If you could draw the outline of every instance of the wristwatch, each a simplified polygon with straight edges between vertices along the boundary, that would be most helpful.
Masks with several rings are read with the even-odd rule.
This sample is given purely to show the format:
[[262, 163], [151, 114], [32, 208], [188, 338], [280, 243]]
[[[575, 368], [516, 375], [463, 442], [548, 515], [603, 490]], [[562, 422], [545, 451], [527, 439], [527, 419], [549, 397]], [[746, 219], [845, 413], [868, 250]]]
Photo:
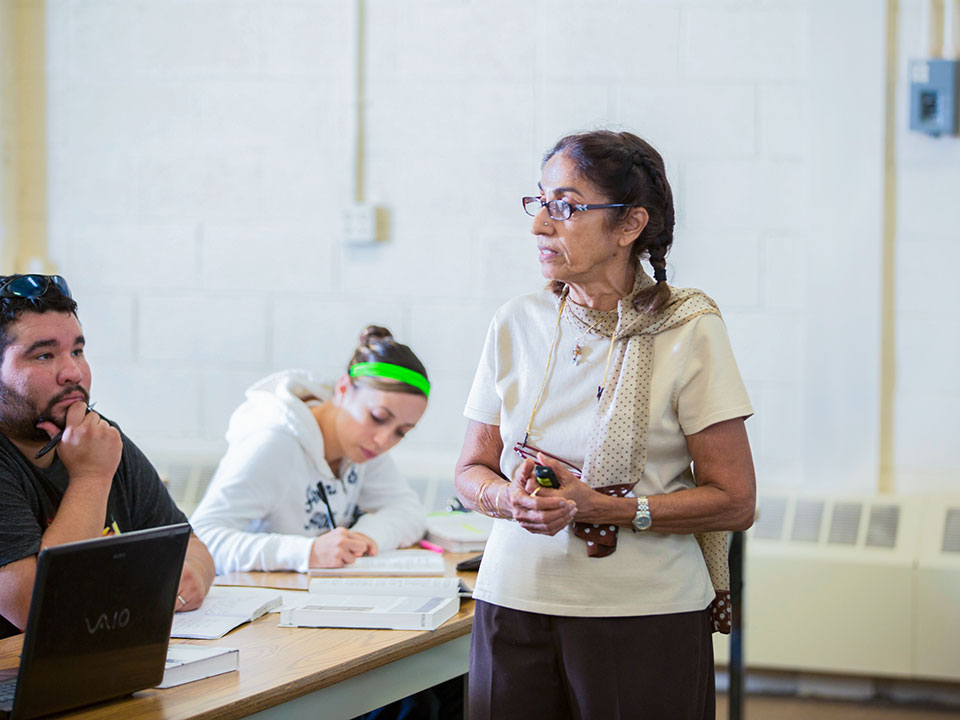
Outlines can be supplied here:
[[648, 498], [645, 496], [637, 496], [637, 510], [632, 522], [634, 532], [647, 530], [651, 527], [652, 521], [649, 506]]

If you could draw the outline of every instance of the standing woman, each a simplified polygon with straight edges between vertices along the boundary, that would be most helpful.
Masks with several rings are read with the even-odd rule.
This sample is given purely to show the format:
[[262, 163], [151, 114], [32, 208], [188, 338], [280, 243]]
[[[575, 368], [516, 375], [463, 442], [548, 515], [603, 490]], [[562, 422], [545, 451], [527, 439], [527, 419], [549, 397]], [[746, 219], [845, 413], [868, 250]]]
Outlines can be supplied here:
[[[499, 309], [491, 324], [465, 412], [470, 421], [456, 473], [458, 496], [471, 508], [499, 518], [488, 541], [474, 592], [477, 601], [471, 651], [469, 700], [471, 720], [508, 717], [713, 719], [715, 703], [710, 604], [718, 597], [696, 534], [748, 528], [754, 516], [755, 480], [744, 420], [753, 413], [715, 303], [699, 291], [672, 288], [666, 284], [665, 257], [673, 241], [674, 208], [662, 158], [647, 142], [628, 132], [596, 131], [562, 138], [544, 157], [538, 197], [524, 198], [548, 288], [515, 298]], [[536, 463], [553, 470], [560, 488], [540, 488], [535, 475]], [[650, 261], [652, 280], [640, 260]]]
[[232, 415], [227, 435], [229, 447], [190, 523], [212, 552], [218, 572], [289, 569], [303, 572], [312, 567], [341, 567], [362, 556], [414, 543], [425, 532], [425, 509], [386, 453], [417, 425], [426, 408], [430, 387], [424, 366], [408, 347], [395, 341], [387, 329], [371, 325], [365, 329], [346, 371], [332, 387], [305, 371], [281, 371], [258, 382], [247, 391], [247, 400]]

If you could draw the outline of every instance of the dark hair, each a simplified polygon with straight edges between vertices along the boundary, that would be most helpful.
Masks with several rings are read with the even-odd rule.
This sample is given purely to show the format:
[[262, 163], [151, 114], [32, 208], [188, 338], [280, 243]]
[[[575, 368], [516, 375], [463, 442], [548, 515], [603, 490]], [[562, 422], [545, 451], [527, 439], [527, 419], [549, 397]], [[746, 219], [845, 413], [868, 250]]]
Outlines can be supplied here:
[[[390, 363], [415, 371], [427, 378], [426, 368], [409, 347], [396, 341], [388, 329], [381, 326], [369, 325], [361, 332], [358, 345], [348, 365], [347, 371], [357, 363], [374, 362]], [[421, 389], [400, 381], [367, 376], [351, 378], [354, 383], [369, 386], [382, 391], [426, 395]]]
[[[24, 298], [13, 296], [0, 298], [0, 359], [13, 338], [7, 332], [8, 326], [17, 321], [24, 312], [42, 313], [52, 311], [77, 314], [77, 304], [73, 299], [63, 295], [51, 281], [44, 294], [33, 298]], [[7, 276], [0, 276], [0, 287], [22, 275], [14, 274]]]
[[[579, 174], [598, 189], [609, 203], [623, 203], [645, 208], [650, 219], [631, 247], [631, 257], [636, 265], [646, 256], [654, 269], [655, 285], [639, 293], [635, 300], [636, 307], [655, 314], [670, 300], [670, 290], [666, 280], [666, 256], [672, 244], [675, 218], [672, 194], [661, 155], [648, 143], [632, 133], [597, 130], [567, 136], [561, 139], [544, 156], [543, 165], [557, 154], [562, 154], [574, 164]], [[631, 207], [607, 209], [607, 227], [613, 228], [627, 217]], [[563, 284], [555, 280], [551, 288], [559, 293]]]

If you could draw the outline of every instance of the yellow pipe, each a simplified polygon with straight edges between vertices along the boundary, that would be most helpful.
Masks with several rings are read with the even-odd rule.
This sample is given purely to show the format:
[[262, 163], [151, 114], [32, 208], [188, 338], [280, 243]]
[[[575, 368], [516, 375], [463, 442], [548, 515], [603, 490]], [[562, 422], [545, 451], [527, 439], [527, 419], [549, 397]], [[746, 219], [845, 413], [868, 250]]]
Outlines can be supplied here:
[[0, 116], [2, 159], [0, 182], [0, 218], [4, 238], [2, 260], [3, 272], [49, 271], [47, 227], [46, 73], [45, 54], [46, 3], [42, 0], [0, 0], [0, 61], [3, 67], [0, 82]]
[[897, 206], [896, 132], [897, 110], [896, 102], [899, 54], [898, 32], [899, 28], [899, 4], [897, 0], [886, 0], [886, 81], [884, 159], [883, 220], [881, 284], [881, 339], [879, 413], [879, 473], [877, 490], [880, 494], [896, 491], [894, 416], [896, 385], [896, 350], [895, 277]]

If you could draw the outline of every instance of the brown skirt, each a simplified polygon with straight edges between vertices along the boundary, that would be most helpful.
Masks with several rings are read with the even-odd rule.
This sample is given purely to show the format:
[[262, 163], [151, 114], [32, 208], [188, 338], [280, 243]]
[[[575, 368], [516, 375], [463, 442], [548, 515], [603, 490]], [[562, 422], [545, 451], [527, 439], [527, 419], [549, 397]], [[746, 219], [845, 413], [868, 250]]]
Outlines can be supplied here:
[[715, 720], [714, 660], [710, 619], [707, 611], [632, 617], [577, 617], [545, 615], [515, 610], [477, 601], [472, 633], [468, 699], [470, 720], [508, 720], [512, 718], [543, 718], [551, 720]]

